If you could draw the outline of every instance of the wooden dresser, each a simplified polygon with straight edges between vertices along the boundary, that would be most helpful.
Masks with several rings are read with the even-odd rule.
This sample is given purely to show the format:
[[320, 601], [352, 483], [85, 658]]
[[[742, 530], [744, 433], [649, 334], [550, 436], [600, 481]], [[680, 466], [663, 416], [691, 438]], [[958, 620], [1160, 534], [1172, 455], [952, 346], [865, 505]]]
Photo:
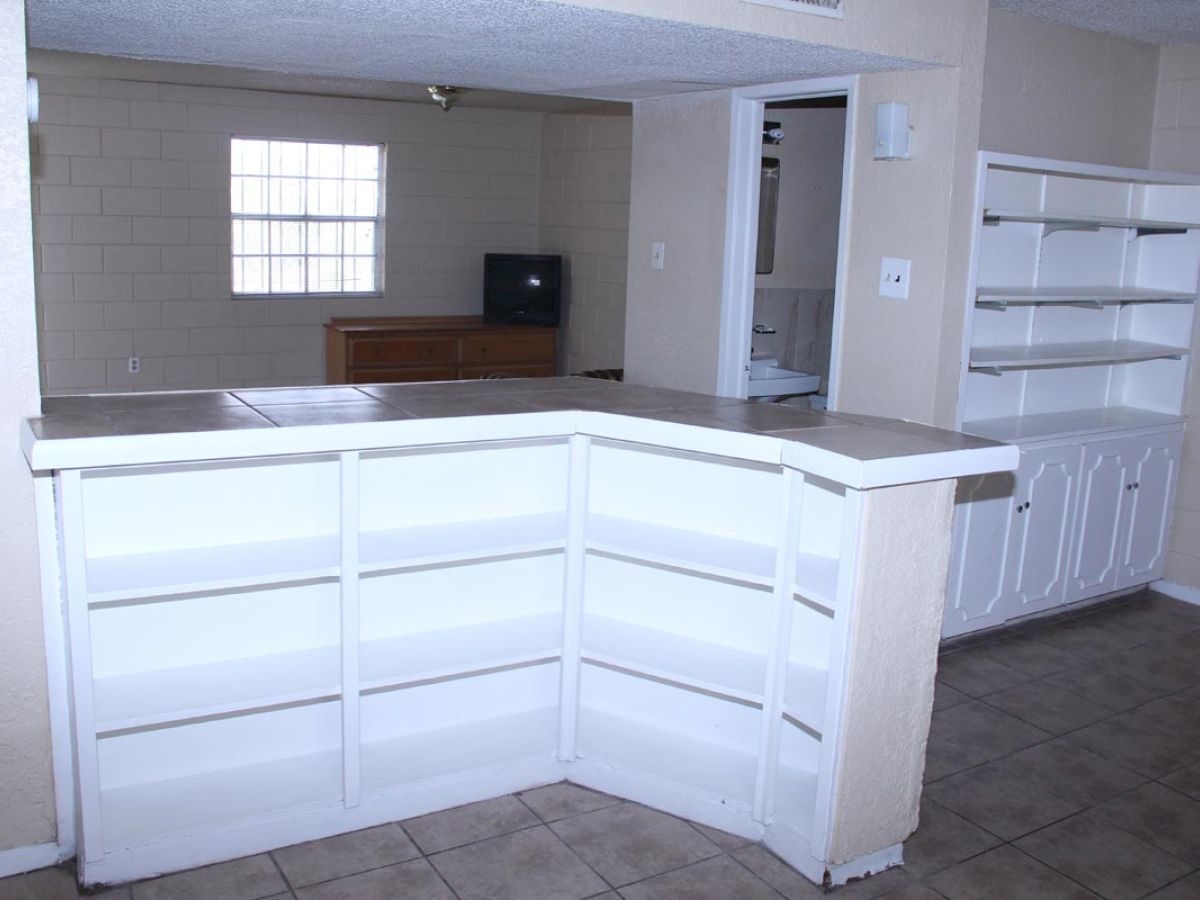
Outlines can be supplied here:
[[557, 327], [486, 324], [480, 316], [423, 317], [333, 318], [326, 325], [326, 379], [329, 384], [349, 384], [474, 379], [496, 376], [519, 377], [549, 377], [557, 374]]

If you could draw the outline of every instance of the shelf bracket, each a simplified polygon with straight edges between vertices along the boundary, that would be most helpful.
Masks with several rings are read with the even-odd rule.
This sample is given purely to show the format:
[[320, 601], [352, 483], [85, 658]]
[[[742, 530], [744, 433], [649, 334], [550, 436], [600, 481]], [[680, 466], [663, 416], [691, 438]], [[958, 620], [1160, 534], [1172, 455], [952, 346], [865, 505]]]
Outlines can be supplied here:
[[1002, 375], [1004, 370], [998, 367], [979, 367], [971, 366], [970, 371], [975, 373], [998, 377]]
[[1046, 236], [1059, 231], [1082, 231], [1097, 232], [1100, 230], [1100, 226], [1094, 223], [1083, 221], [1076, 222], [1052, 222], [1044, 223], [1043, 235]]
[[987, 300], [979, 299], [975, 302], [977, 307], [1004, 311], [1008, 309], [1008, 302], [1005, 300]]
[[1140, 227], [1137, 227], [1135, 237], [1138, 238], [1149, 235], [1165, 235], [1186, 234], [1189, 229], [1183, 228]]

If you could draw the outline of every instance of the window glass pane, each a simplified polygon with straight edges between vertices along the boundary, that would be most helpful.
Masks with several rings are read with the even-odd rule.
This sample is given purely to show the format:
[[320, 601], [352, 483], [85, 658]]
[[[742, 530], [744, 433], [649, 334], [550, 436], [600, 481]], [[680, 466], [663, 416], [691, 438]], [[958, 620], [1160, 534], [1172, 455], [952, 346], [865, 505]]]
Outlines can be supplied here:
[[[231, 231], [232, 284], [235, 294], [373, 292], [379, 289], [382, 247], [377, 239], [382, 205], [382, 147], [378, 145], [349, 145], [333, 143], [236, 138], [231, 140], [231, 209], [234, 216]], [[348, 218], [364, 219], [368, 221], [343, 221]]]

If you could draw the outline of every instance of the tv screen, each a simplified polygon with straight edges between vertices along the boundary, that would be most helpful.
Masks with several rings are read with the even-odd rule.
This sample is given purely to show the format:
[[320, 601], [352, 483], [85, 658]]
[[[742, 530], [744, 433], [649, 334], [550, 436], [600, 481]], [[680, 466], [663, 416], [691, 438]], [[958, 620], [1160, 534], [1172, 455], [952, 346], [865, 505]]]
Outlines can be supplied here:
[[558, 325], [560, 308], [561, 255], [528, 255], [485, 253], [484, 276], [484, 318], [488, 323], [509, 324]]

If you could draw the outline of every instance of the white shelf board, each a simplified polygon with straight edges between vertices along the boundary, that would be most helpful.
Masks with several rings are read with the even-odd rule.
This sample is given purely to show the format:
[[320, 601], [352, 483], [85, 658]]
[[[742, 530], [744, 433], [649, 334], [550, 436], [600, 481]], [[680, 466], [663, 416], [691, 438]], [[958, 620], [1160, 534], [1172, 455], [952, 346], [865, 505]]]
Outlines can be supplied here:
[[798, 553], [795, 580], [793, 587], [794, 593], [831, 610], [836, 606], [839, 561], [835, 558], [803, 553]]
[[94, 557], [86, 561], [86, 574], [89, 603], [176, 593], [254, 586], [336, 576], [339, 562], [339, 539], [335, 534], [264, 542], [184, 549], [120, 556]]
[[340, 694], [340, 647], [330, 646], [244, 659], [235, 659], [205, 664], [96, 679], [93, 690], [97, 733], [141, 729], [202, 717], [216, 716], [279, 705], [334, 697]]
[[586, 529], [588, 549], [627, 558], [770, 587], [773, 581], [775, 558], [775, 547], [697, 531], [673, 528], [634, 520], [600, 515], [590, 515]]
[[436, 730], [406, 735], [382, 741], [364, 743], [361, 748], [362, 786], [364, 791], [382, 790], [504, 764], [541, 755], [552, 757], [557, 751], [559, 717], [557, 707], [545, 707], [505, 716], [485, 719]]
[[784, 709], [786, 713], [818, 733], [823, 733], [828, 689], [828, 670], [797, 664], [793, 664], [789, 666], [784, 699]]
[[748, 804], [753, 799], [756, 771], [755, 754], [705, 741], [693, 736], [677, 733], [583, 705], [579, 717], [578, 755], [604, 762], [629, 770], [652, 775], [664, 780], [687, 786], [691, 792]]
[[1014, 368], [1030, 368], [1115, 363], [1125, 363], [1188, 355], [1188, 348], [1128, 340], [1113, 341], [973, 347], [970, 354], [970, 368], [975, 369]]
[[363, 532], [360, 536], [360, 571], [367, 572], [559, 549], [565, 545], [565, 511], [521, 516], [423, 525], [387, 530]]
[[323, 801], [336, 803], [342, 794], [342, 756], [339, 750], [332, 750], [230, 769], [222, 769], [101, 791], [104, 845], [111, 848], [134, 842], [157, 840], [166, 834], [231, 823], [278, 811], [284, 811]]
[[1111, 407], [988, 419], [964, 422], [962, 428], [964, 432], [995, 440], [1010, 442], [1024, 442], [1131, 429], [1178, 425], [1185, 421], [1179, 416], [1128, 407]]
[[1021, 210], [997, 209], [984, 209], [984, 221], [998, 221], [1035, 223], [1058, 226], [1092, 227], [1134, 228], [1150, 230], [1186, 230], [1200, 227], [1200, 223], [1155, 220], [1134, 218], [1099, 216], [1087, 214], [1052, 213]]
[[582, 653], [584, 659], [615, 666], [651, 677], [671, 681], [747, 702], [761, 703], [766, 679], [766, 655], [711, 642], [691, 639], [665, 631], [640, 626], [605, 617], [589, 615], [584, 618]]
[[1033, 305], [1048, 304], [1098, 303], [1107, 305], [1132, 303], [1195, 302], [1195, 294], [1171, 291], [1138, 288], [1106, 287], [980, 287], [977, 292], [977, 303], [982, 304]]
[[814, 772], [781, 764], [777, 769], [775, 803], [775, 818], [791, 826], [803, 837], [811, 837], [813, 820], [815, 815], [818, 778]]
[[486, 622], [435, 631], [364, 641], [360, 650], [360, 689], [371, 690], [442, 679], [470, 672], [518, 665], [560, 656], [563, 636], [561, 613], [554, 613]]

